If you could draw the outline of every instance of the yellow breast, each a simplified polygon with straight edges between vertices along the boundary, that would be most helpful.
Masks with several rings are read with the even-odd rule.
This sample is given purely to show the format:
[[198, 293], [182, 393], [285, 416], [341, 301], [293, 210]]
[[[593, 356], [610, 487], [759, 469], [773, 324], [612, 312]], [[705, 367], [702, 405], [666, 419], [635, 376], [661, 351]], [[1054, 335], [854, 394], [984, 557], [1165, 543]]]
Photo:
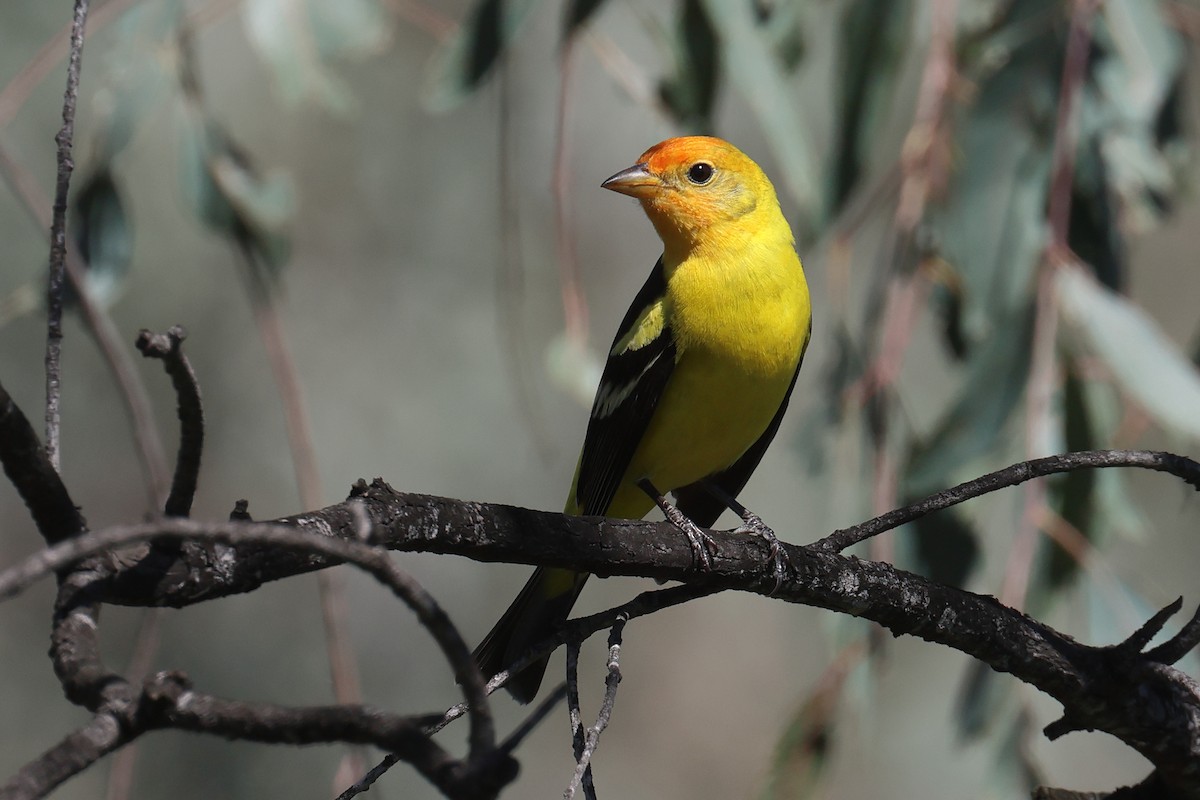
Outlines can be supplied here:
[[783, 401], [805, 347], [811, 313], [809, 297], [800, 262], [789, 242], [785, 248], [756, 248], [750, 255], [760, 259], [751, 264], [728, 260], [718, 266], [700, 259], [682, 261], [669, 275], [664, 310], [677, 345], [676, 368], [639, 447], [634, 456], [609, 513], [614, 516], [641, 517], [653, 505], [635, 484], [646, 477], [663, 493], [691, 483], [730, 466], [763, 434]]

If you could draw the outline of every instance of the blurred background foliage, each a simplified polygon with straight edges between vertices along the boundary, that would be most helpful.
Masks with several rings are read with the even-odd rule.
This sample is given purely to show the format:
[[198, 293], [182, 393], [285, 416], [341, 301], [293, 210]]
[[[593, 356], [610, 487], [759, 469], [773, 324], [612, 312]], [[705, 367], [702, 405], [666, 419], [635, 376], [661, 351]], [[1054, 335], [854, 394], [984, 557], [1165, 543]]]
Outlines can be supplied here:
[[[110, 0], [94, 4], [85, 51], [69, 229], [95, 297], [128, 343], [138, 328], [185, 324], [211, 422], [196, 516], [221, 517], [243, 496], [258, 519], [299, 510], [282, 415], [253, 319], [265, 289], [290, 340], [327, 503], [358, 477], [380, 474], [401, 489], [556, 509], [567, 484], [607, 339], [658, 250], [637, 208], [601, 193], [596, 184], [665, 136], [699, 131], [728, 137], [761, 162], [779, 189], [815, 291], [815, 337], [786, 427], [743, 498], [787, 539], [800, 543], [993, 468], [1065, 449], [1147, 445], [1194, 453], [1200, 435], [1197, 312], [1200, 211], [1192, 196], [1196, 106], [1193, 42], [1200, 33], [1200, 6], [1181, 0], [569, 0], [336, 0]], [[627, 631], [622, 692], [595, 766], [601, 794], [623, 797], [1022, 797], [1035, 782], [1094, 789], [1140, 779], [1146, 763], [1120, 745], [1080, 733], [1050, 745], [1039, 733], [1057, 710], [1034, 692], [946, 650], [886, 637], [865, 623], [749, 597], [717, 597], [641, 621]], [[1108, 471], [1075, 475], [984, 499], [873, 542], [864, 554], [1002, 598], [1091, 643], [1114, 642], [1194, 582], [1196, 501], [1159, 478]], [[41, 400], [41, 281], [65, 50], [66, 10], [43, 3], [0, 8], [0, 231], [6, 255], [0, 278], [0, 375], [32, 418]], [[314, 582], [302, 578], [227, 601], [167, 614], [146, 664], [183, 669], [213, 692], [299, 704], [332, 699]], [[65, 786], [62, 797], [329, 796], [341, 749], [281, 750], [166, 733], [141, 743], [129, 796], [99, 768]], [[83, 323], [67, 328], [63, 457], [67, 481], [94, 526], [147, 514], [145, 482], [118, 392]], [[4, 608], [0, 769], [8, 775], [83, 718], [62, 700], [44, 657], [49, 587]], [[373, 586], [349, 575], [349, 628], [367, 702], [411, 710], [442, 708], [456, 697], [420, 629]], [[475, 639], [522, 581], [527, 570], [444, 558], [401, 557]], [[572, 770], [566, 725], [549, 722], [524, 747], [519, 797], [561, 792]], [[13, 491], [2, 485], [4, 564], [39, 545]], [[139, 637], [140, 612], [110, 609], [105, 630], [111, 663], [125, 663]], [[589, 588], [581, 613], [628, 597], [641, 582], [615, 578]], [[173, 402], [162, 376], [139, 367], [167, 443]], [[432, 796], [399, 768], [374, 791], [385, 796]], [[595, 644], [590, 673], [598, 699], [603, 649]], [[511, 728], [521, 713], [500, 697], [500, 721]]]

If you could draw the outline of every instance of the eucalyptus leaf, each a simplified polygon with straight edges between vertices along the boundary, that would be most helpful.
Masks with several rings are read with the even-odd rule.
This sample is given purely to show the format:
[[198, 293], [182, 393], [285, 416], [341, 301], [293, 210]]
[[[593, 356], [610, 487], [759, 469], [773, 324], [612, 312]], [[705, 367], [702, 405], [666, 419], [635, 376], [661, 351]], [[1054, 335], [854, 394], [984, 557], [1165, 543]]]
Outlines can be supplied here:
[[910, 458], [903, 482], [904, 495], [923, 496], [956, 482], [953, 477], [971, 461], [1005, 445], [1004, 431], [1008, 420], [1023, 394], [1028, 377], [1034, 310], [1029, 306], [1016, 311], [997, 325], [1000, 332], [973, 350], [964, 371], [962, 387], [954, 403], [943, 415], [932, 434], [917, 444]]
[[960, 275], [962, 287], [961, 332], [967, 345], [1010, 335], [1006, 322], [1016, 308], [1024, 306], [1030, 297], [1035, 270], [1044, 249], [1047, 233], [1045, 213], [1051, 163], [1058, 77], [1053, 39], [1045, 34], [1011, 51], [1007, 64], [982, 82], [977, 98], [957, 124], [958, 166], [946, 190], [946, 201], [934, 206], [927, 215], [942, 257]]
[[[88, 176], [75, 195], [70, 216], [72, 236], [84, 263], [86, 279], [92, 298], [105, 307], [112, 304], [120, 294], [131, 267], [133, 255], [133, 233], [122, 196], [110, 171], [105, 167]], [[73, 298], [73, 291], [68, 291], [68, 300]]]
[[954, 716], [957, 732], [963, 741], [973, 741], [987, 734], [1001, 716], [1011, 697], [1014, 685], [1013, 681], [1004, 679], [987, 664], [972, 660], [966, 671], [955, 708]]
[[589, 21], [604, 3], [606, 0], [569, 0], [566, 7], [563, 31], [563, 40], [568, 39], [576, 34], [579, 29]]
[[661, 97], [673, 114], [683, 123], [701, 129], [711, 127], [710, 119], [716, 94], [720, 57], [720, 42], [701, 0], [683, 0], [674, 40], [675, 69], [670, 77], [663, 80], [660, 89]]
[[373, 0], [340, 0], [336, 3], [314, 3], [310, 0], [247, 0], [243, 7], [248, 36], [253, 46], [271, 70], [284, 101], [289, 104], [315, 103], [334, 113], [344, 114], [354, 110], [355, 103], [351, 91], [332, 71], [326, 58], [357, 56], [378, 51], [388, 39], [387, 18]]
[[862, 659], [857, 655], [863, 645], [857, 644], [845, 648], [817, 683], [814, 689], [794, 713], [777, 743], [766, 785], [759, 796], [760, 800], [799, 800], [815, 795], [827, 771], [835, 739], [838, 711], [846, 685], [846, 678]]
[[973, 525], [960, 513], [950, 510], [945, 510], [923, 517], [902, 529], [901, 540], [911, 539], [912, 554], [916, 564], [915, 571], [932, 581], [941, 584], [963, 588], [978, 564], [980, 556], [978, 535]]
[[1055, 279], [1059, 307], [1064, 320], [1080, 340], [1108, 366], [1119, 385], [1169, 432], [1200, 440], [1200, 416], [1195, 412], [1200, 406], [1200, 373], [1178, 346], [1163, 333], [1155, 321], [1125, 298], [1106, 289], [1075, 266], [1064, 266], [1058, 270]]
[[[1047, 493], [1047, 501], [1052, 509], [1090, 543], [1094, 543], [1097, 530], [1093, 523], [1096, 509], [1094, 501], [1098, 470], [1077, 470], [1051, 479]], [[1086, 401], [1083, 380], [1071, 369], [1067, 374], [1061, 394], [1064, 446], [1056, 449], [1072, 452], [1096, 449], [1100, 444]], [[1043, 590], [1053, 592], [1060, 590], [1079, 573], [1080, 562], [1050, 537], [1041, 537], [1037, 568], [1039, 575], [1037, 579]]]
[[854, 190], [867, 167], [893, 100], [913, 9], [912, 0], [891, 0], [883, 4], [873, 0], [852, 0], [843, 13], [839, 33], [839, 81], [837, 116], [839, 134], [834, 139], [834, 155], [828, 160], [831, 212], [836, 213]]
[[518, 33], [522, 23], [540, 0], [479, 0], [466, 20], [456, 32], [443, 43], [431, 60], [425, 82], [424, 102], [429, 109], [436, 112], [445, 112], [457, 107], [477, 90]]
[[824, 216], [817, 176], [814, 152], [809, 133], [797, 99], [797, 87], [789, 81], [762, 28], [758, 24], [752, 3], [731, 3], [724, 0], [702, 0], [714, 28], [720, 31], [726, 56], [723, 68], [735, 90], [741, 94], [755, 114], [779, 163], [777, 173], [782, 176], [784, 186], [796, 202], [806, 223], [810, 225]]
[[290, 255], [290, 227], [296, 207], [294, 191], [289, 177], [279, 172], [260, 173], [247, 153], [236, 145], [227, 133], [193, 106], [187, 106], [180, 150], [183, 191], [200, 219], [217, 233], [250, 249], [263, 263], [270, 278], [275, 279]]

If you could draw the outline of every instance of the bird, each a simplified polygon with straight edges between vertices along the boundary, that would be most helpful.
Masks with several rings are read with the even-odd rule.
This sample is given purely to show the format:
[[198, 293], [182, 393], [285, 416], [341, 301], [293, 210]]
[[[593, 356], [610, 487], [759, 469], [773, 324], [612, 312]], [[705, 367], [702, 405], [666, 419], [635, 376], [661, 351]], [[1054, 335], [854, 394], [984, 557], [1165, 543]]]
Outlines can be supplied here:
[[[779, 574], [778, 543], [766, 525], [735, 501], [778, 430], [811, 336], [811, 301], [801, 261], [772, 183], [754, 161], [725, 140], [706, 136], [670, 138], [649, 148], [633, 165], [604, 180], [600, 187], [636, 198], [662, 241], [663, 251], [616, 331], [596, 393], [564, 513], [639, 519], [657, 505], [687, 536], [701, 568], [709, 568], [712, 542], [701, 529], [710, 528], [727, 507], [740, 514], [750, 530], [769, 538]], [[564, 624], [589, 574], [540, 566], [473, 654], [485, 677], [499, 673]], [[510, 676], [506, 688], [519, 703], [528, 703], [536, 696], [549, 660], [549, 654]], [[664, 498], [673, 492], [675, 506]]]

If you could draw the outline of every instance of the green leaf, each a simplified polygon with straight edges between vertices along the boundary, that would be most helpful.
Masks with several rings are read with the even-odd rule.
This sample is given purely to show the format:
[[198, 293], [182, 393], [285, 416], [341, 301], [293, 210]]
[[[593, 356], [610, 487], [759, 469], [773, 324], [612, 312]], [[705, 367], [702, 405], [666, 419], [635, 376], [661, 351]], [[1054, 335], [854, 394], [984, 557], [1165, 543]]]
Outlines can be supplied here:
[[[1055, 478], [1050, 483], [1047, 494], [1047, 502], [1061, 517], [1091, 543], [1095, 544], [1097, 529], [1093, 524], [1096, 509], [1094, 501], [1098, 470], [1077, 470]], [[1065, 440], [1063, 450], [1071, 452], [1095, 449], [1100, 445], [1086, 402], [1084, 383], [1073, 368], [1068, 371], [1062, 392], [1062, 412]], [[1053, 592], [1060, 590], [1077, 575], [1080, 567], [1079, 561], [1049, 537], [1040, 537], [1041, 542], [1037, 568], [1042, 575], [1037, 581], [1044, 591]]]
[[720, 55], [720, 42], [701, 0], [684, 0], [675, 33], [674, 42], [675, 69], [672, 76], [663, 80], [659, 90], [662, 99], [677, 118], [687, 125], [703, 129], [711, 126], [710, 119], [716, 94]]
[[[130, 270], [133, 254], [133, 234], [122, 197], [110, 171], [105, 167], [88, 176], [74, 197], [70, 218], [70, 228], [76, 246], [84, 262], [88, 287], [92, 298], [104, 306], [110, 305], [118, 297]], [[68, 299], [74, 299], [71, 291]]]
[[973, 660], [968, 667], [955, 709], [954, 718], [958, 735], [965, 741], [975, 740], [986, 734], [997, 719], [1001, 716], [1011, 696], [1013, 681], [1004, 679], [987, 664]]
[[605, 0], [571, 0], [568, 4], [564, 19], [563, 40], [568, 39], [575, 35], [582, 26], [586, 24], [605, 2]]
[[444, 112], [455, 108], [476, 91], [516, 36], [524, 20], [539, 0], [480, 0], [458, 31], [447, 40], [434, 55], [427, 74], [424, 97], [425, 104], [431, 111]]
[[1125, 298], [1108, 291], [1077, 267], [1067, 266], [1059, 269], [1055, 278], [1059, 307], [1064, 320], [1080, 340], [1107, 365], [1117, 383], [1163, 427], [1174, 434], [1200, 439], [1200, 374], [1176, 344], [1171, 342], [1151, 318]]
[[806, 225], [810, 226], [826, 214], [821, 201], [814, 155], [807, 126], [798, 104], [796, 87], [790, 83], [763, 30], [757, 23], [753, 3], [731, 3], [724, 0], [702, 0], [714, 28], [720, 32], [723, 39], [725, 58], [723, 68], [735, 90], [741, 94], [756, 116], [779, 164], [777, 174], [782, 176], [784, 187], [796, 202]]
[[249, 155], [234, 143], [231, 137], [212, 121], [205, 119], [197, 109], [187, 106], [180, 150], [183, 192], [202, 221], [219, 234], [249, 248], [263, 263], [271, 279], [275, 279], [290, 255], [290, 227], [295, 211], [295, 194], [290, 180], [285, 174], [277, 172], [259, 173]]
[[[1047, 233], [1045, 213], [1050, 172], [1060, 66], [1058, 60], [1059, 40], [1045, 33], [1007, 50], [1005, 65], [981, 80], [978, 96], [956, 124], [958, 149], [957, 168], [949, 181], [944, 202], [932, 207], [927, 216], [941, 256], [960, 275], [962, 287], [961, 331], [968, 346], [1009, 335], [1008, 321], [1013, 312], [1029, 303], [1034, 272], [1043, 252]], [[1018, 25], [1023, 18], [1041, 13], [1023, 2], [1010, 16], [1010, 25]], [[1000, 38], [1007, 29], [1002, 29], [991, 38]]]
[[847, 677], [861, 661], [867, 647], [860, 641], [844, 648], [794, 714], [777, 743], [766, 786], [759, 796], [761, 800], [800, 800], [816, 793], [827, 770], [834, 743], [838, 717], [837, 712], [845, 690]]
[[912, 0], [891, 0], [883, 4], [873, 0], [852, 0], [841, 20], [838, 78], [841, 84], [836, 96], [839, 100], [837, 109], [839, 134], [833, 139], [834, 153], [829, 160], [830, 203], [832, 212], [836, 213], [848, 198], [868, 166], [894, 96], [912, 12]]
[[291, 105], [315, 103], [334, 113], [345, 114], [354, 109], [353, 93], [330, 69], [327, 59], [361, 57], [378, 51], [390, 40], [388, 18], [374, 0], [338, 0], [335, 4], [310, 0], [248, 0], [244, 6], [244, 16], [250, 42], [271, 70], [284, 101]]
[[177, 0], [137, 5], [120, 15], [113, 27], [116, 46], [106, 49], [101, 56], [96, 78], [97, 88], [90, 97], [94, 119], [89, 128], [93, 146], [92, 155], [98, 163], [108, 163], [130, 143], [140, 122], [150, 114], [157, 103], [164, 99], [175, 78], [174, 66], [162, 57], [163, 48], [174, 42], [183, 19], [183, 4]]
[[[980, 551], [977, 533], [963, 515], [948, 509], [925, 516], [903, 529], [902, 540], [911, 538], [911, 547], [917, 564], [916, 571], [937, 583], [963, 588], [979, 561]], [[906, 504], [918, 498], [905, 500]]]
[[953, 476], [972, 460], [1005, 445], [1004, 431], [1008, 420], [1023, 394], [1028, 376], [1033, 320], [1033, 306], [1028, 306], [1013, 313], [999, 324], [998, 333], [974, 349], [964, 371], [962, 388], [953, 404], [943, 416], [933, 433], [915, 447], [906, 470], [903, 484], [905, 496], [923, 496], [954, 483]]
[[1014, 716], [998, 746], [995, 756], [994, 777], [990, 782], [999, 797], [1031, 797], [1036, 789], [1047, 782], [1043, 771], [1033, 758], [1033, 743], [1041, 739], [1041, 729], [1027, 708], [1021, 707]]

